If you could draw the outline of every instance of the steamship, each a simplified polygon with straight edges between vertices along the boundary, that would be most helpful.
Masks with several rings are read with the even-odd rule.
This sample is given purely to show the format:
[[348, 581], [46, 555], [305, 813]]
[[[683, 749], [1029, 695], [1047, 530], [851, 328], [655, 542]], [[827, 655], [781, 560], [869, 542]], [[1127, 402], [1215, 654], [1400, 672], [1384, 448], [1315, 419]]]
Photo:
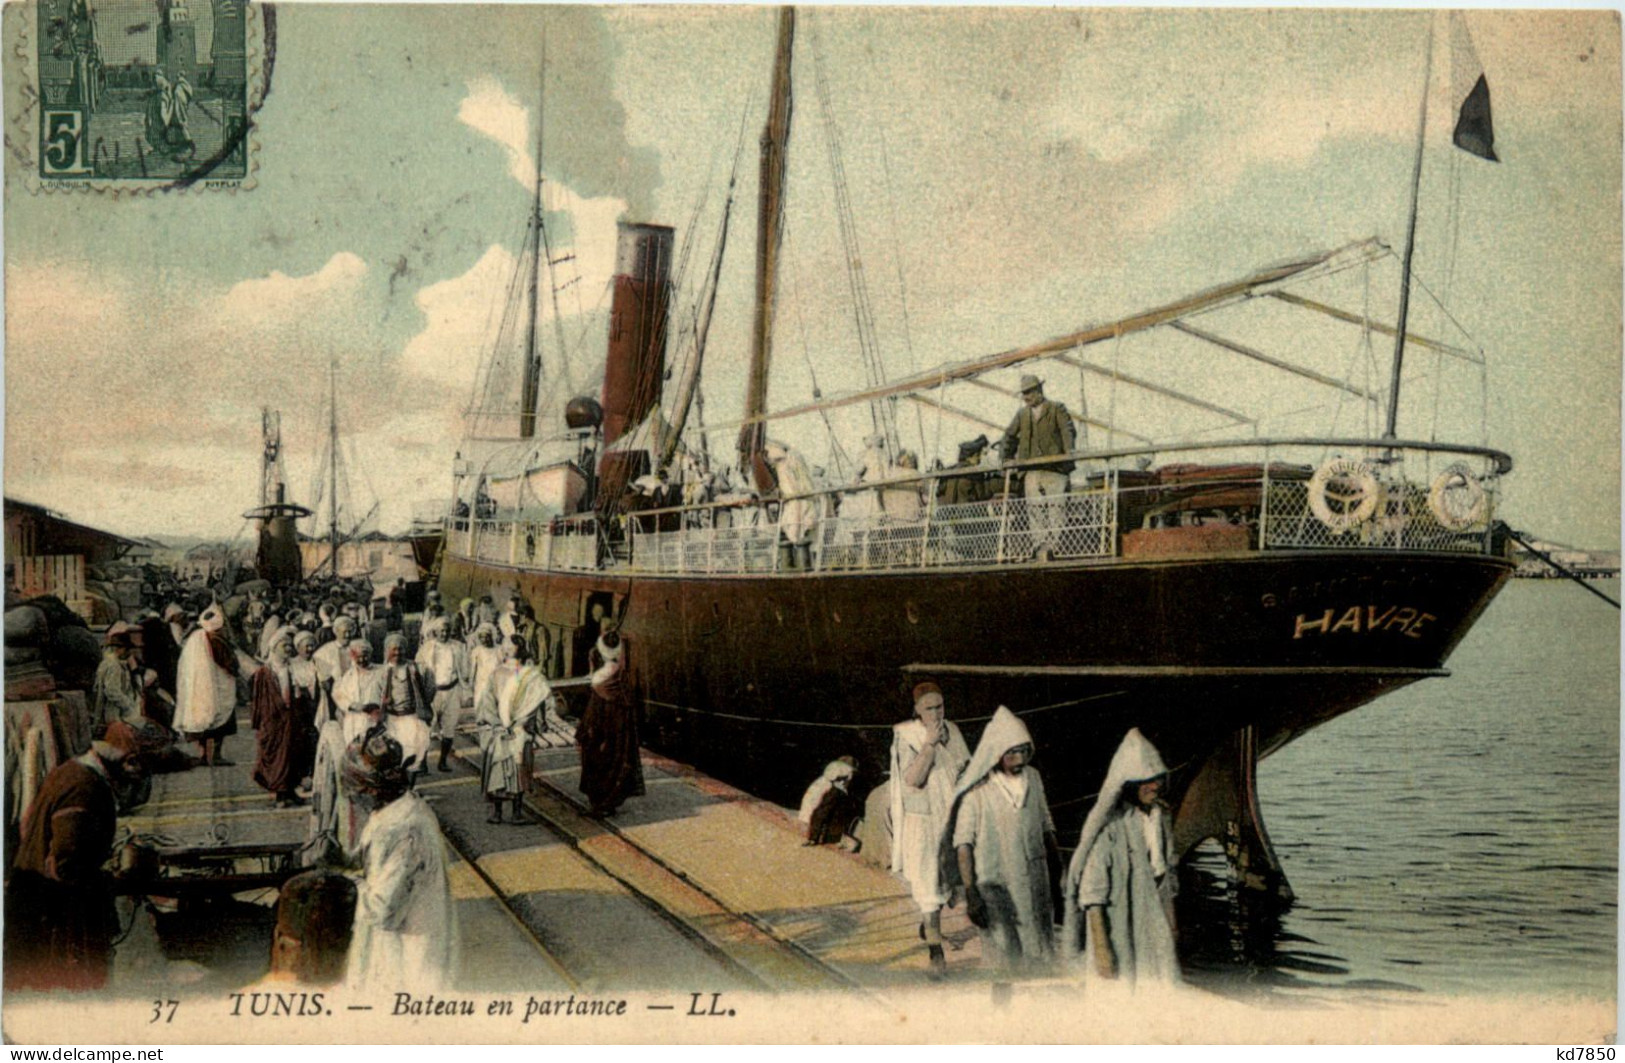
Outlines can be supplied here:
[[[1063, 838], [1084, 816], [1122, 734], [1139, 726], [1172, 765], [1179, 847], [1219, 837], [1249, 886], [1290, 897], [1268, 843], [1253, 784], [1257, 761], [1315, 726], [1416, 681], [1446, 675], [1446, 659], [1513, 573], [1494, 510], [1510, 457], [1487, 447], [1398, 438], [1393, 429], [1399, 377], [1396, 369], [1386, 432], [1157, 440], [1083, 412], [1068, 493], [1028, 499], [1019, 484], [1027, 462], [890, 473], [877, 482], [794, 492], [777, 483], [763, 452], [774, 423], [842, 407], [907, 402], [973, 419], [949, 395], [992, 389], [1014, 410], [1013, 370], [1068, 365], [1227, 423], [1257, 427], [1245, 413], [1101, 363], [1126, 343], [1160, 338], [1293, 378], [1307, 390], [1380, 408], [1370, 387], [1296, 365], [1229, 331], [1228, 321], [1261, 307], [1386, 341], [1452, 360], [1482, 361], [1480, 351], [1411, 333], [1403, 315], [1392, 325], [1349, 313], [1323, 296], [1326, 285], [1398, 259], [1376, 239], [1293, 259], [1163, 305], [1024, 346], [777, 410], [766, 403], [791, 95], [794, 11], [780, 12], [772, 94], [762, 143], [757, 216], [755, 316], [745, 413], [737, 428], [738, 466], [755, 490], [699, 500], [635, 489], [704, 469], [708, 450], [688, 447], [684, 436], [704, 339], [703, 319], [673, 400], [662, 406], [672, 294], [673, 229], [653, 224], [620, 224], [605, 369], [598, 397], [574, 397], [560, 433], [538, 425], [537, 278], [548, 258], [539, 187], [530, 225], [530, 285], [517, 465], [459, 458], [459, 507], [446, 519], [440, 583], [445, 598], [522, 595], [548, 634], [551, 673], [579, 677], [603, 616], [616, 617], [627, 640], [644, 744], [768, 799], [790, 805], [830, 759], [855, 754], [870, 785], [884, 781], [892, 725], [909, 716], [912, 684], [933, 678], [972, 743], [997, 705], [1009, 705], [1030, 727]], [[982, 500], [943, 504], [938, 488], [955, 475], [976, 478]]]

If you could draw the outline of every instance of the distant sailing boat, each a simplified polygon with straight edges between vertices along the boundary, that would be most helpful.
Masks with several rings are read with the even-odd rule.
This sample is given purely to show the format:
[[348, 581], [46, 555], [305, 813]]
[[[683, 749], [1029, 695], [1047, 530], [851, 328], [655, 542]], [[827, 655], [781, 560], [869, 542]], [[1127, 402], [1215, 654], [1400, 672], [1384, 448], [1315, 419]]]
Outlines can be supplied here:
[[325, 573], [331, 576], [365, 574], [358, 570], [370, 568], [355, 562], [345, 565], [342, 548], [345, 544], [357, 538], [378, 513], [380, 504], [374, 495], [367, 509], [358, 513], [357, 493], [350, 480], [350, 467], [356, 463], [346, 456], [339, 431], [337, 377], [337, 355], [330, 359], [327, 430], [324, 447], [320, 455], [311, 490], [312, 507], [306, 514], [320, 514], [325, 507], [325, 537], [317, 533], [306, 536], [307, 545], [325, 539], [325, 548], [305, 550], [307, 577]]
[[[737, 432], [739, 458], [760, 494], [684, 501], [659, 490], [671, 459], [639, 426], [658, 424], [671, 293], [672, 228], [622, 223], [601, 396], [571, 400], [564, 434], [536, 442], [532, 363], [526, 360], [523, 462], [507, 480], [468, 464], [458, 509], [448, 520], [440, 584], [447, 597], [522, 594], [550, 635], [553, 674], [578, 674], [604, 615], [621, 621], [649, 745], [787, 805], [830, 759], [855, 754], [869, 783], [884, 778], [892, 725], [908, 713], [907, 687], [926, 676], [943, 686], [951, 718], [974, 726], [1009, 704], [1035, 736], [1055, 816], [1064, 828], [1081, 820], [1123, 733], [1138, 726], [1172, 764], [1178, 846], [1222, 838], [1245, 887], [1290, 897], [1258, 810], [1255, 762], [1313, 727], [1411, 682], [1447, 674], [1443, 663], [1512, 574], [1495, 500], [1511, 457], [1483, 445], [1398, 438], [1395, 419], [1404, 346], [1432, 354], [1435, 388], [1456, 364], [1476, 378], [1484, 357], [1472, 346], [1414, 334], [1407, 320], [1414, 225], [1407, 239], [1398, 324], [1348, 310], [1336, 286], [1365, 280], [1396, 256], [1376, 239], [1306, 255], [1149, 309], [1022, 346], [774, 410], [768, 400], [792, 99], [795, 10], [779, 12], [771, 96], [761, 142], [754, 315], [744, 418], [706, 430]], [[844, 509], [854, 488], [790, 490], [763, 460], [769, 424], [867, 403], [911, 401], [932, 412], [1001, 433], [1004, 426], [958, 404], [960, 394], [992, 391], [1015, 403], [1009, 372], [1049, 363], [1109, 389], [1106, 403], [1080, 407], [1075, 420], [1097, 434], [1064, 459], [1076, 465], [1064, 496], [1025, 496], [1022, 474], [1055, 458], [909, 474], [862, 486], [912, 494], [913, 515]], [[1244, 403], [1158, 381], [1131, 360], [1150, 344], [1227, 361], [1236, 378], [1276, 374], [1311, 394], [1311, 413], [1331, 412], [1332, 431], [1267, 434]], [[1358, 370], [1371, 365], [1374, 335], [1397, 342], [1384, 432], [1374, 430], [1384, 397]], [[1306, 363], [1305, 354], [1358, 337], [1342, 375]], [[992, 497], [953, 505], [938, 500], [944, 481], [973, 477]], [[1297, 340], [1290, 358], [1259, 337], [1285, 326]], [[1346, 405], [1366, 427], [1337, 431]], [[1144, 420], [1127, 427], [1132, 398], [1143, 402]], [[531, 258], [532, 356], [537, 256]]]

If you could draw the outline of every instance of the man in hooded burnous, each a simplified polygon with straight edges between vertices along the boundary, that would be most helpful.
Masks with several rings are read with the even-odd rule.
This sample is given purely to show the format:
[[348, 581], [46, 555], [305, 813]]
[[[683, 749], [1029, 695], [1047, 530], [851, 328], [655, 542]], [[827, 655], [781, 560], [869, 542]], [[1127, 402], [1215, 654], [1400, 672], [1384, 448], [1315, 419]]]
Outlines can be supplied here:
[[1035, 748], [1026, 726], [1007, 707], [999, 706], [957, 786], [950, 820], [951, 842], [960, 881], [964, 884], [969, 918], [981, 931], [984, 959], [1010, 973], [1030, 971], [1048, 966], [1053, 954], [1054, 921], [1049, 869], [1052, 862], [1058, 866], [1058, 846], [1041, 776], [1029, 765]]
[[84, 755], [61, 763], [47, 775], [23, 816], [17, 853], [4, 895], [4, 980], [6, 989], [99, 989], [107, 982], [118, 928], [112, 878], [102, 869], [113, 853], [119, 789], [139, 779], [145, 750], [134, 728], [115, 720]]
[[185, 640], [177, 670], [177, 704], [174, 725], [187, 738], [198, 743], [204, 763], [210, 766], [228, 766], [232, 763], [220, 756], [224, 738], [236, 732], [235, 719], [239, 665], [236, 652], [224, 634], [225, 617], [219, 605], [212, 605], [201, 614], [198, 628]]
[[939, 855], [956, 782], [971, 756], [958, 726], [945, 719], [945, 702], [938, 684], [926, 680], [913, 688], [914, 718], [894, 726], [891, 753], [891, 821], [895, 835], [891, 856], [891, 870], [902, 875], [909, 883], [911, 894], [922, 915], [921, 934], [926, 943], [933, 976], [938, 977], [947, 969], [941, 930], [941, 909], [950, 901], [951, 887], [941, 876]]
[[1176, 890], [1176, 861], [1171, 830], [1161, 799], [1168, 771], [1159, 753], [1138, 729], [1130, 729], [1115, 753], [1099, 796], [1087, 818], [1066, 877], [1066, 952], [1076, 954], [1081, 946], [1083, 970], [1089, 979], [1114, 979], [1126, 987], [1157, 983], [1166, 985], [1180, 982], [1173, 903]]
[[510, 640], [513, 655], [496, 672], [477, 705], [478, 736], [483, 756], [481, 777], [482, 789], [492, 807], [487, 823], [501, 823], [503, 802], [512, 801], [512, 823], [523, 823], [522, 800], [531, 780], [524, 752], [543, 723], [544, 706], [551, 695], [551, 689], [541, 669], [532, 658], [530, 648], [518, 637]]
[[581, 760], [580, 791], [588, 797], [594, 816], [612, 815], [627, 797], [644, 794], [635, 704], [627, 677], [626, 647], [614, 618], [603, 620], [600, 637], [590, 653], [590, 701], [575, 732]]
[[364, 878], [359, 883], [346, 979], [351, 988], [429, 988], [446, 986], [451, 980], [455, 951], [455, 927], [443, 839], [436, 816], [424, 799], [410, 789], [410, 776], [399, 744], [378, 725], [346, 749], [342, 770], [344, 788], [371, 811], [359, 843]]

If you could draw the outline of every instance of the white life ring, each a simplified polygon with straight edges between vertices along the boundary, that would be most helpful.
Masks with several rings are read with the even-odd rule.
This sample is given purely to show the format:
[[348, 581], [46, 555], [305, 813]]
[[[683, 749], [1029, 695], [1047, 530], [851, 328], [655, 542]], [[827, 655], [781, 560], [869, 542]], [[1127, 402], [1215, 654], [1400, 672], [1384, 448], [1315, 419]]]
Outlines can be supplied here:
[[1446, 468], [1432, 482], [1428, 497], [1429, 510], [1442, 527], [1451, 531], [1465, 531], [1483, 524], [1488, 502], [1487, 493], [1468, 465], [1457, 462]]
[[1379, 485], [1371, 467], [1365, 462], [1349, 458], [1334, 458], [1321, 465], [1312, 476], [1308, 484], [1309, 505], [1316, 518], [1334, 533], [1341, 534], [1368, 520], [1376, 509], [1379, 498]]

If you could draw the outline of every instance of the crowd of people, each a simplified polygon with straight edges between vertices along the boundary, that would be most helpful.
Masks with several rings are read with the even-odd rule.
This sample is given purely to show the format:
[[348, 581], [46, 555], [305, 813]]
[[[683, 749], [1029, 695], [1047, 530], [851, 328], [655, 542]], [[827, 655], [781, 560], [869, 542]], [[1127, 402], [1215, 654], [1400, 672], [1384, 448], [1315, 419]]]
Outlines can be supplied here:
[[[580, 754], [580, 788], [594, 816], [610, 816], [644, 788], [626, 644], [613, 617], [594, 609], [588, 704], [571, 736], [550, 684], [548, 638], [523, 598], [466, 600], [448, 612], [434, 590], [426, 595], [415, 653], [410, 654], [399, 586], [374, 598], [371, 586], [334, 585], [181, 597], [110, 629], [92, 697], [93, 741], [89, 751], [51, 771], [26, 813], [7, 901], [7, 985], [93, 987], [104, 983], [111, 955], [113, 882], [107, 871], [117, 814], [133, 806], [146, 772], [229, 767], [221, 752], [245, 701], [256, 740], [252, 777], [278, 808], [309, 807], [305, 864], [360, 870], [349, 974], [361, 983], [381, 975], [391, 984], [446, 983], [455, 935], [437, 819], [415, 788], [429, 771], [450, 772], [457, 736], [474, 736], [481, 754], [479, 788], [492, 824], [523, 823], [535, 748], [573, 740]], [[1044, 972], [1061, 957], [1080, 965], [1088, 978], [1125, 984], [1177, 982], [1174, 849], [1163, 798], [1168, 768], [1137, 729], [1124, 736], [1065, 871], [1031, 736], [1019, 716], [1000, 706], [971, 750], [934, 681], [913, 689], [912, 717], [894, 727], [885, 799], [892, 871], [907, 881], [934, 979], [947, 971], [942, 911], [959, 903], [982, 935], [984, 963], [1012, 976]], [[808, 789], [800, 810], [807, 845], [838, 844], [855, 851], [863, 809], [855, 757], [833, 760]], [[196, 743], [196, 757], [179, 752], [180, 743]]]
[[[329, 580], [276, 590], [261, 582], [189, 592], [168, 586], [161, 613], [151, 601], [133, 623], [112, 625], [90, 699], [92, 742], [89, 751], [52, 769], [26, 813], [7, 901], [7, 988], [94, 988], [106, 983], [112, 954], [115, 876], [107, 871], [117, 816], [145, 802], [152, 772], [232, 767], [222, 752], [246, 704], [256, 744], [251, 776], [277, 808], [308, 807], [309, 829], [301, 864], [359, 871], [349, 975], [357, 984], [446, 984], [455, 936], [437, 818], [414, 789], [438, 755], [437, 771], [450, 772], [457, 735], [472, 735], [480, 749], [480, 792], [491, 807], [488, 823], [522, 823], [534, 748], [570, 740], [544, 667], [548, 642], [527, 603], [515, 594], [500, 612], [489, 596], [447, 613], [434, 590], [428, 593], [415, 654], [409, 654], [403, 583], [375, 596], [369, 584]], [[576, 731], [581, 750], [581, 785], [596, 815], [610, 815], [642, 789], [637, 730], [625, 673], [628, 652], [614, 620], [598, 610], [588, 706]], [[374, 662], [374, 638], [382, 641], [382, 661]]]

